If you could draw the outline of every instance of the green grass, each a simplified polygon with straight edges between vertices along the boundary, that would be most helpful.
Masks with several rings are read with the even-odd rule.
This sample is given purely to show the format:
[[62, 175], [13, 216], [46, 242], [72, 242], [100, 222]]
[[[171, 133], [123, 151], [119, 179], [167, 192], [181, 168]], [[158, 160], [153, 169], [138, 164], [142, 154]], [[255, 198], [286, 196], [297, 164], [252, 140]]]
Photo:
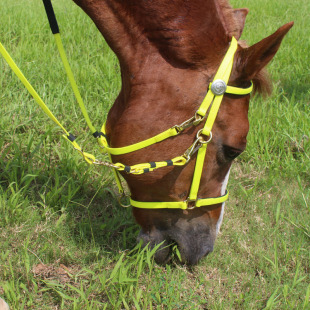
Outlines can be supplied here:
[[[294, 20], [296, 24], [285, 39], [275, 59], [269, 67], [275, 89], [270, 98], [252, 98], [249, 116], [251, 125], [247, 150], [233, 167], [229, 185], [231, 194], [227, 204], [222, 229], [213, 252], [196, 267], [190, 268], [172, 263], [164, 267], [153, 264], [152, 251], [135, 246], [139, 227], [134, 223], [130, 209], [120, 209], [115, 195], [117, 191], [111, 172], [106, 168], [88, 167], [61, 137], [59, 130], [49, 121], [10, 70], [4, 60], [0, 60], [0, 261], [0, 295], [14, 309], [310, 309], [309, 261], [310, 151], [309, 131], [310, 125], [309, 25], [307, 14], [310, 10], [309, 0], [293, 1], [235, 0], [230, 3], [235, 7], [248, 7], [250, 11], [242, 38], [252, 44], [274, 31], [284, 23]], [[32, 84], [61, 122], [75, 134], [79, 134], [79, 142], [88, 150], [96, 150], [67, 83], [40, 1], [0, 1], [0, 39]], [[71, 1], [54, 0], [55, 8], [63, 34], [62, 38], [83, 97], [95, 126], [99, 129], [120, 88], [119, 70], [117, 61], [92, 23]]]

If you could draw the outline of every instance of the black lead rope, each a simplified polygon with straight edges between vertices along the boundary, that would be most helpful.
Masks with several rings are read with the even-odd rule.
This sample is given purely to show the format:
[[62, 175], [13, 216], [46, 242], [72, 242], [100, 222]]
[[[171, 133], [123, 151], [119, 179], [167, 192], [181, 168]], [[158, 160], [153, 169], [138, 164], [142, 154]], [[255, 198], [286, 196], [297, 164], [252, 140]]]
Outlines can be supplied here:
[[55, 14], [51, 1], [52, 0], [43, 0], [43, 2], [48, 19], [51, 30], [53, 34], [55, 34], [59, 33], [59, 28]]

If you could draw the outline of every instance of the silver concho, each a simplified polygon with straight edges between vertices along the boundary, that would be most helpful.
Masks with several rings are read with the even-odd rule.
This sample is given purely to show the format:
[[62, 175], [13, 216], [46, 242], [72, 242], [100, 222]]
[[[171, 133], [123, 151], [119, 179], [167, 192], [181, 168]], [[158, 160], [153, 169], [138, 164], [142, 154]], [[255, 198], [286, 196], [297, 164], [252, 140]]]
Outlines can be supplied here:
[[227, 86], [225, 82], [226, 81], [220, 80], [222, 79], [218, 79], [214, 81], [211, 85], [211, 90], [214, 95], [223, 95], [225, 93]]

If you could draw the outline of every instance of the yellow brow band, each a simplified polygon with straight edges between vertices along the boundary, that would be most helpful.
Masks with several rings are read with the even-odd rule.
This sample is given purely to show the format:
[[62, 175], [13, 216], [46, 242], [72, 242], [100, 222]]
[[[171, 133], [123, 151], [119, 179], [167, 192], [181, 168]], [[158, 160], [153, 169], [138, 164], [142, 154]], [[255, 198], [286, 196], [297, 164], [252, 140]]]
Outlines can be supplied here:
[[231, 86], [227, 86], [225, 93], [227, 93], [237, 95], [246, 95], [251, 93], [253, 89], [253, 84], [251, 81], [251, 86], [250, 86], [247, 88], [240, 88]]

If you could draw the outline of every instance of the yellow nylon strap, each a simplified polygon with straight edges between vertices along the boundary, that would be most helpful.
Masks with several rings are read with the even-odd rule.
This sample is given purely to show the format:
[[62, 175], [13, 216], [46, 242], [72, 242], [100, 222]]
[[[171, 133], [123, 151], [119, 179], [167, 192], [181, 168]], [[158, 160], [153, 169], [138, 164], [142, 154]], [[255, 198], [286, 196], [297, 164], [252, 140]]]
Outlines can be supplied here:
[[203, 144], [198, 151], [193, 178], [190, 191], [189, 199], [192, 200], [196, 200], [197, 198], [200, 182], [201, 177], [204, 164], [204, 161], [206, 153], [207, 148], [207, 144]]
[[247, 88], [242, 88], [230, 86], [227, 86], [225, 93], [227, 93], [237, 95], [246, 95], [251, 93], [253, 89], [253, 84], [251, 81], [251, 86]]
[[[120, 176], [118, 172], [115, 168], [112, 168], [112, 169], [116, 183], [120, 194], [123, 194], [124, 193], [124, 189], [121, 182]], [[112, 159], [110, 154], [108, 154], [111, 164], [112, 163]]]
[[226, 193], [222, 196], [214, 198], [208, 198], [200, 199], [196, 200], [196, 202], [195, 206], [198, 207], [209, 205], [217, 204], [225, 202], [228, 199], [229, 193], [227, 190]]
[[[171, 209], [183, 209], [183, 210], [188, 208], [188, 203], [187, 201], [165, 202], [146, 202], [136, 201], [132, 199], [130, 199], [130, 203], [133, 207], [149, 209], [160, 209], [164, 208]], [[228, 199], [228, 192], [226, 192], [225, 195], [218, 197], [214, 198], [198, 199], [196, 202], [195, 207], [199, 207], [206, 206], [214, 205], [222, 203]]]
[[174, 209], [187, 209], [187, 203], [186, 201], [168, 202], [146, 202], [136, 201], [130, 198], [130, 204], [134, 207], [146, 209], [159, 209], [163, 208]]
[[71, 85], [73, 91], [78, 103], [82, 113], [86, 121], [86, 122], [92, 133], [96, 132], [96, 130], [92, 124], [86, 109], [82, 98], [79, 91], [72, 71], [67, 58], [62, 42], [61, 38], [60, 33], [55, 33], [54, 36], [57, 47], [64, 66], [66, 72]]
[[[175, 136], [179, 134], [179, 131], [175, 128], [173, 127], [155, 136], [137, 143], [128, 146], [115, 148], [111, 147], [109, 147], [106, 142], [105, 148], [107, 152], [113, 155], [118, 155], [130, 153], [141, 149], [154, 144], [162, 141], [170, 137], [171, 137]], [[105, 132], [104, 126], [103, 125], [102, 132]]]
[[232, 68], [233, 61], [235, 52], [236, 52], [238, 45], [238, 43], [234, 36], [233, 38], [232, 36], [232, 42], [231, 40], [230, 46], [226, 53], [222, 62], [214, 78], [214, 80], [219, 79], [221, 79], [225, 81], [226, 83], [227, 84]]
[[[209, 88], [208, 92], [198, 110], [197, 109], [197, 114], [198, 114], [203, 117], [206, 115], [207, 111], [209, 108], [211, 104], [214, 97], [214, 95]], [[211, 82], [210, 84], [212, 84]]]
[[223, 95], [219, 95], [221, 96], [216, 96], [213, 101], [207, 120], [203, 128], [202, 133], [204, 135], [209, 136], [215, 120], [222, 101]]
[[49, 117], [52, 121], [58, 125], [65, 133], [66, 135], [70, 135], [69, 134], [66, 130], [59, 122], [53, 114], [45, 104], [38, 94], [31, 85], [21, 71], [17, 66], [2, 44], [0, 42], [0, 52], [11, 68], [16, 75], [24, 85], [29, 92], [42, 109]]
[[[132, 174], [137, 174], [135, 175], [142, 174], [148, 172], [150, 172], [163, 167], [170, 166], [182, 166], [186, 164], [188, 159], [183, 156], [178, 156], [168, 161], [154, 162], [155, 166], [153, 168], [151, 164], [152, 163], [143, 163], [130, 166], [127, 166], [121, 163], [114, 163], [113, 165], [118, 167], [116, 169], [119, 171], [125, 171], [129, 173]], [[127, 167], [128, 171], [126, 171]]]

